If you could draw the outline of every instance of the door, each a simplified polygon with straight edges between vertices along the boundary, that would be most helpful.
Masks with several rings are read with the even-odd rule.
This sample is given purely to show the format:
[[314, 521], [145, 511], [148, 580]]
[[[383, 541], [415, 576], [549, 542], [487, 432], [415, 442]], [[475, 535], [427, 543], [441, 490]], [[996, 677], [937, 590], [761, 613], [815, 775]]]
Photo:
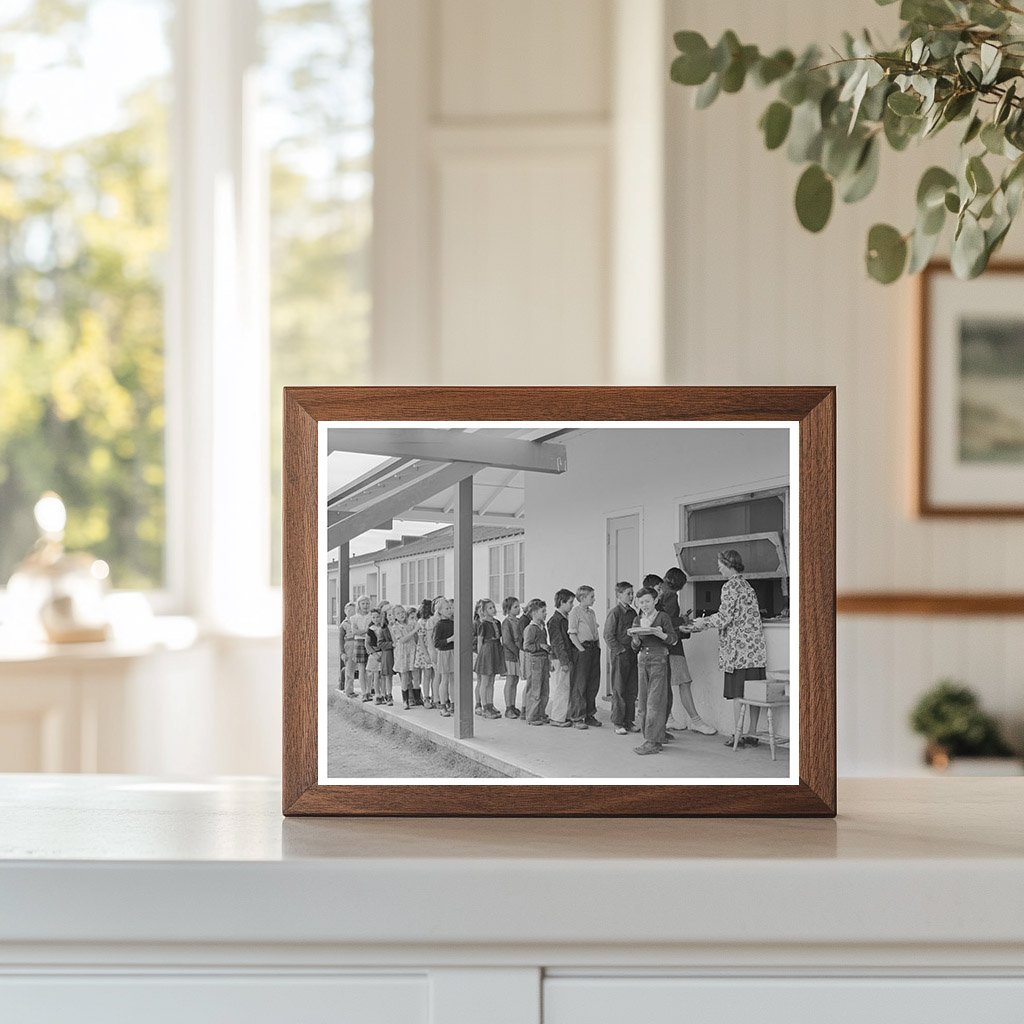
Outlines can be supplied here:
[[[607, 540], [605, 603], [605, 615], [616, 601], [615, 586], [618, 581], [628, 581], [638, 588], [640, 584], [640, 511], [607, 518], [606, 524]], [[606, 650], [602, 668], [602, 695], [610, 697], [610, 667]]]

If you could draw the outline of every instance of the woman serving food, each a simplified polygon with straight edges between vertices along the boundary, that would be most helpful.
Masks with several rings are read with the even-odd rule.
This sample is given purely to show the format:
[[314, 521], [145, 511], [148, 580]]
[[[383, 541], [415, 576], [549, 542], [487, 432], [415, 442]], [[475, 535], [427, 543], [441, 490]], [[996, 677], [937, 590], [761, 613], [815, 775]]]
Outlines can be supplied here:
[[[684, 628], [692, 633], [714, 628], [719, 631], [719, 664], [724, 673], [724, 698], [733, 701], [744, 696], [745, 681], [749, 680], [765, 680], [767, 655], [765, 637], [756, 594], [749, 582], [742, 576], [744, 565], [740, 553], [734, 549], [727, 549], [718, 554], [718, 570], [727, 579], [722, 588], [719, 612], [684, 624]], [[752, 706], [750, 710], [750, 732], [756, 732], [760, 709]], [[734, 703], [734, 733], [739, 733], [742, 705]], [[738, 746], [756, 746], [759, 741], [755, 738], [740, 738]], [[726, 741], [726, 746], [734, 746], [734, 735]]]

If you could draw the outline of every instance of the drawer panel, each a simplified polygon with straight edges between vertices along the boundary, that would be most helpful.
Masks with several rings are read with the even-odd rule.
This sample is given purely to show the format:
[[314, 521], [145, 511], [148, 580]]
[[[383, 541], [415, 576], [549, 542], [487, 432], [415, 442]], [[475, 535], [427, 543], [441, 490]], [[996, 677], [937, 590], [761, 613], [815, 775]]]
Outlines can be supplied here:
[[953, 979], [748, 978], [730, 979], [648, 977], [644, 978], [550, 977], [544, 983], [544, 1024], [635, 1024], [639, 1021], [721, 1021], [755, 1020], [760, 1024], [789, 1024], [805, 1020], [820, 1024], [890, 1024], [958, 1024], [970, 1020], [984, 1020], [985, 1024], [1019, 1024], [1024, 1018], [1024, 979], [973, 978]]
[[64, 976], [40, 975], [31, 977], [0, 977], [0, 1020], [29, 1024], [51, 1024], [63, 1020], [84, 1024], [117, 1024], [140, 1021], [150, 1024], [311, 1024], [428, 1024], [428, 983], [425, 975], [407, 977], [385, 976], [214, 976]]

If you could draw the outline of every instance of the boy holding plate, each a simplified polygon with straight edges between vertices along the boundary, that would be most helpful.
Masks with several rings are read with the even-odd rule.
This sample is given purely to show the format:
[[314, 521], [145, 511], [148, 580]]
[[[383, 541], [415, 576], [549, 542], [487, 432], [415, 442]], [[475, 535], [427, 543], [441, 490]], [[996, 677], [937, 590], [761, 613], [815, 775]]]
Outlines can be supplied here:
[[645, 741], [633, 750], [640, 755], [661, 753], [668, 708], [667, 695], [669, 663], [669, 650], [677, 642], [677, 632], [669, 615], [656, 607], [657, 595], [650, 588], [642, 588], [638, 594], [639, 616], [636, 625], [628, 630], [633, 649], [637, 651], [638, 683], [637, 715]]

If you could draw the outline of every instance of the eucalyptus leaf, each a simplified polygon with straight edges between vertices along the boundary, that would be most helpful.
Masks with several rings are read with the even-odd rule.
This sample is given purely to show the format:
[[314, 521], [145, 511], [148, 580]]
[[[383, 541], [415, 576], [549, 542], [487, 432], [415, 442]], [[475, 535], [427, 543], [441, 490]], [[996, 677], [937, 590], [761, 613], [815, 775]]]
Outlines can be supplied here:
[[915, 114], [920, 108], [920, 98], [910, 93], [895, 91], [888, 96], [888, 107], [894, 114], [902, 116]]
[[823, 229], [830, 218], [834, 196], [834, 188], [831, 180], [819, 165], [811, 164], [804, 172], [798, 182], [795, 197], [795, 205], [798, 218], [804, 228], [812, 232], [817, 232]]
[[822, 145], [820, 110], [818, 104], [812, 101], [806, 101], [794, 110], [788, 138], [787, 155], [791, 161], [797, 163], [818, 159], [821, 153]]
[[730, 66], [734, 58], [741, 48], [740, 40], [732, 30], [728, 30], [723, 33], [711, 54], [711, 70], [720, 74]]
[[981, 141], [988, 152], [994, 155], [1003, 155], [1006, 140], [1004, 130], [1000, 125], [989, 122], [982, 127], [980, 134]]
[[720, 76], [714, 72], [705, 83], [699, 87], [695, 94], [694, 103], [696, 109], [705, 109], [711, 105], [720, 93]]
[[760, 86], [765, 87], [786, 76], [792, 69], [795, 64], [795, 57], [791, 51], [782, 48], [770, 56], [762, 57], [753, 70], [753, 78]]
[[867, 242], [866, 264], [869, 275], [879, 283], [888, 284], [898, 279], [903, 272], [907, 259], [907, 246], [906, 241], [897, 229], [888, 224], [876, 224], [869, 230]]
[[960, 227], [954, 238], [951, 254], [951, 266], [954, 273], [958, 278], [965, 280], [976, 276], [975, 267], [984, 260], [986, 249], [985, 234], [979, 222], [968, 210], [962, 216]]
[[874, 187], [878, 178], [880, 163], [879, 152], [880, 148], [877, 137], [870, 137], [864, 145], [859, 160], [850, 179], [845, 185], [842, 192], [842, 198], [845, 203], [855, 203], [866, 197]]
[[956, 177], [944, 168], [933, 166], [926, 170], [919, 182], [916, 199], [919, 210], [926, 212], [934, 207], [943, 205], [947, 190], [958, 182]]
[[961, 142], [961, 146], [966, 146], [978, 136], [983, 126], [982, 120], [975, 115], [970, 122]]
[[784, 142], [789, 131], [793, 112], [790, 106], [780, 101], [775, 101], [764, 111], [760, 124], [764, 133], [766, 149], [771, 150], [779, 148]]
[[974, 189], [976, 194], [986, 195], [992, 192], [994, 188], [994, 183], [991, 175], [980, 156], [973, 156], [968, 161], [966, 171], [967, 179]]
[[930, 261], [936, 249], [942, 232], [927, 233], [918, 227], [914, 232], [911, 238], [909, 261], [907, 268], [908, 273], [915, 274], [921, 271]]

